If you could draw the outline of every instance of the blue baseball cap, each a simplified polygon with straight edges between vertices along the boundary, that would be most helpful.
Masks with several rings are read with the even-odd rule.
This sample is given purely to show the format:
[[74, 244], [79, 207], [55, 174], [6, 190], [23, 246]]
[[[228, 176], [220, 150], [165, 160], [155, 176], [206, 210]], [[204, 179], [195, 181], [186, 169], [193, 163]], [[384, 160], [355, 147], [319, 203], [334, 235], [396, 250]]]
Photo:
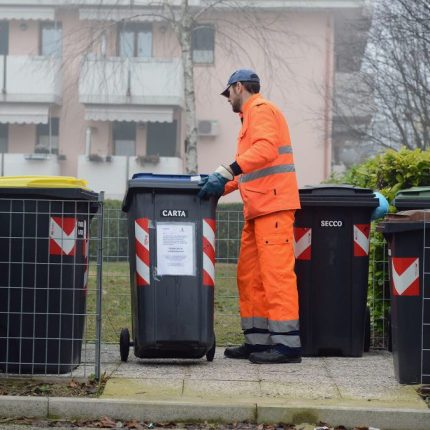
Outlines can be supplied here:
[[260, 80], [256, 72], [250, 69], [239, 69], [234, 72], [230, 77], [228, 81], [226, 89], [220, 94], [228, 98], [229, 94], [229, 87], [234, 84], [238, 82], [253, 82], [260, 83]]

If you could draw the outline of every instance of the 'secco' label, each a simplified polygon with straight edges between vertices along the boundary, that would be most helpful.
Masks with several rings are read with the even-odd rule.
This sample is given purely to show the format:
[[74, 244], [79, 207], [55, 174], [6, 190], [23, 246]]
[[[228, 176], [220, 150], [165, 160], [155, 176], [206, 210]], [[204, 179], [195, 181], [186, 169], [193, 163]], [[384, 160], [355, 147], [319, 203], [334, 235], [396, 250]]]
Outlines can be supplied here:
[[340, 220], [321, 220], [321, 227], [341, 227], [343, 226], [343, 222]]

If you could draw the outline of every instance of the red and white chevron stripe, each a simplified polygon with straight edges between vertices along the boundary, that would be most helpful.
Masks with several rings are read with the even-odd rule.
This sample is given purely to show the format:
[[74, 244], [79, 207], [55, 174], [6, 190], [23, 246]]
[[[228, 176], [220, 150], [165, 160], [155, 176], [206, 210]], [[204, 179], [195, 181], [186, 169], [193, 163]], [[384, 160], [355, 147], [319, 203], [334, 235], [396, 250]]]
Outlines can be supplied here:
[[135, 220], [135, 238], [136, 260], [136, 282], [137, 286], [144, 286], [150, 284], [150, 264], [149, 241], [149, 218], [140, 218]]
[[420, 296], [419, 262], [419, 258], [413, 257], [410, 258], [392, 257], [392, 291], [394, 296]]
[[294, 227], [294, 252], [296, 260], [311, 260], [311, 252], [312, 232], [311, 228]]
[[50, 255], [59, 255], [74, 256], [76, 251], [76, 241], [77, 231], [76, 226], [77, 222], [76, 218], [68, 217], [50, 217], [49, 244], [49, 251]]
[[216, 223], [214, 219], [205, 218], [203, 221], [203, 285], [215, 287], [215, 239]]
[[366, 257], [369, 255], [370, 237], [370, 224], [356, 224], [353, 226], [354, 246], [354, 257]]

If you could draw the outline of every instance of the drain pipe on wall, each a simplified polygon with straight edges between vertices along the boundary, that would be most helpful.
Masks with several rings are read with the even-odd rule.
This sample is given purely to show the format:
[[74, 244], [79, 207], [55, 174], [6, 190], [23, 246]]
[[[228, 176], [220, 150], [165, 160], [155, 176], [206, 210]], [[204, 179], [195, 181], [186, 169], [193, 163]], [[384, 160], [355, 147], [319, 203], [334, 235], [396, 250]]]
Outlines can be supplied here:
[[334, 47], [334, 34], [333, 17], [328, 14], [326, 25], [326, 47], [325, 70], [324, 108], [324, 165], [323, 170], [324, 180], [329, 177], [331, 169], [331, 156], [332, 138], [331, 134], [332, 130], [332, 102], [334, 87]]
[[6, 94], [7, 92], [7, 55], [3, 55], [3, 75], [2, 90], [2, 94]]

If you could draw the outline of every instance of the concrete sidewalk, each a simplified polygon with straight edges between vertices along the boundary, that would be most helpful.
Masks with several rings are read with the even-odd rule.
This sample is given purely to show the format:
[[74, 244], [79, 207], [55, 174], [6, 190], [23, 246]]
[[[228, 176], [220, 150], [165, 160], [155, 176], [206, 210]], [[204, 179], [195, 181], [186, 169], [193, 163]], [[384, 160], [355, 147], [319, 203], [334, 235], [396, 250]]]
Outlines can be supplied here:
[[[244, 421], [275, 423], [327, 422], [333, 425], [356, 426], [368, 426], [386, 430], [430, 430], [430, 410], [416, 392], [416, 387], [400, 385], [395, 381], [391, 354], [384, 351], [367, 353], [361, 358], [304, 358], [301, 364], [255, 365], [245, 360], [231, 360], [223, 358], [223, 348], [218, 349], [212, 364], [204, 360], [143, 360], [135, 358], [131, 349], [128, 363], [120, 362], [118, 346], [103, 346], [102, 357], [102, 371], [111, 376], [100, 399], [64, 398], [32, 398], [0, 397], [0, 410], [10, 412], [22, 408], [28, 416], [29, 408], [35, 413], [48, 416], [98, 418], [105, 415], [121, 419], [138, 419], [147, 421], [216, 420], [227, 422]], [[79, 370], [73, 375], [79, 377]]]

